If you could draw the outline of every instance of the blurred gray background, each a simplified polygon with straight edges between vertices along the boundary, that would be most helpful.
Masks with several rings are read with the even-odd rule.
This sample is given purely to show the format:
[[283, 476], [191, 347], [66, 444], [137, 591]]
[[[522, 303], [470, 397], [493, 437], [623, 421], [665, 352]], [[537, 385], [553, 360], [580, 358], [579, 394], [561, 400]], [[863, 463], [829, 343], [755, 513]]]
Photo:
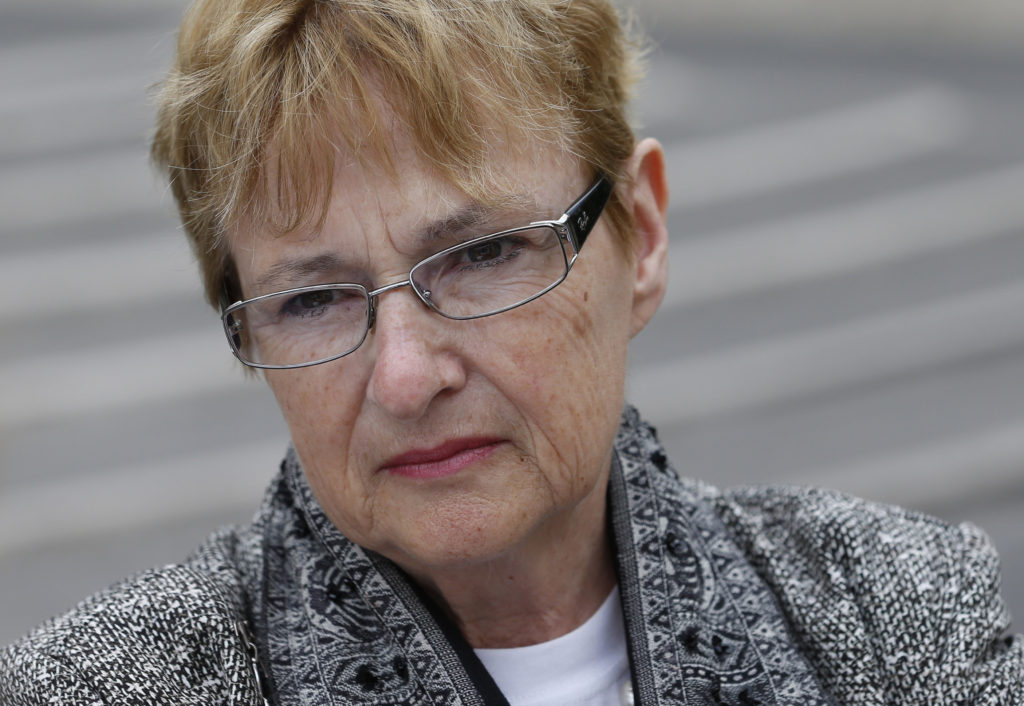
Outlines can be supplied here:
[[[636, 9], [657, 43], [638, 110], [645, 130], [665, 143], [671, 174], [672, 286], [662, 311], [634, 346], [629, 395], [658, 426], [681, 472], [717, 483], [812, 482], [919, 509], [955, 521], [972, 520], [988, 531], [1004, 555], [1004, 591], [1016, 616], [1024, 615], [1024, 15], [1020, 1], [644, 0]], [[200, 300], [197, 277], [165, 187], [147, 166], [146, 145], [151, 118], [146, 91], [168, 64], [182, 0], [0, 0], [0, 645], [125, 574], [181, 558], [213, 528], [251, 515], [287, 441], [271, 396], [234, 366], [215, 317]]]

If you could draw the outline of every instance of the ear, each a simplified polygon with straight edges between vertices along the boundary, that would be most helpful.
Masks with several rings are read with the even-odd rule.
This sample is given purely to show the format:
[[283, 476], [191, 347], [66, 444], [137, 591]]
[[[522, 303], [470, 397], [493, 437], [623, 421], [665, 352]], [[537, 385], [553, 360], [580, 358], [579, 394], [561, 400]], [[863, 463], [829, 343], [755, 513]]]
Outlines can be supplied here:
[[648, 138], [638, 143], [626, 166], [628, 179], [623, 185], [628, 191], [625, 202], [632, 210], [635, 228], [633, 244], [634, 252], [634, 275], [631, 337], [642, 330], [658, 308], [666, 291], [668, 271], [668, 235], [666, 221], [669, 195], [664, 152], [658, 141]]

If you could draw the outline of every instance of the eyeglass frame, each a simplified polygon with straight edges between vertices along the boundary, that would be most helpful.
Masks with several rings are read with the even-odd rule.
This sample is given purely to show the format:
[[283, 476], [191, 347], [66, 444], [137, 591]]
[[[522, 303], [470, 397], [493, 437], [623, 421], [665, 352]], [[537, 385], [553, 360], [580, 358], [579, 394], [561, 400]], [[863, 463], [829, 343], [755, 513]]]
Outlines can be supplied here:
[[[613, 188], [612, 182], [600, 173], [596, 179], [581, 196], [574, 201], [558, 219], [535, 221], [526, 225], [482, 235], [446, 248], [419, 261], [411, 268], [405, 280], [389, 284], [371, 291], [357, 283], [331, 283], [305, 286], [273, 292], [228, 304], [227, 291], [221, 297], [221, 321], [233, 355], [245, 366], [260, 369], [281, 370], [303, 368], [330, 362], [349, 355], [360, 348], [375, 324], [377, 298], [383, 293], [406, 286], [410, 287], [420, 301], [431, 310], [443, 317], [452, 320], [469, 320], [487, 317], [514, 309], [536, 299], [550, 291], [564, 281], [579, 255], [581, 249], [607, 204]], [[551, 228], [556, 234], [562, 247], [562, 255], [566, 256], [564, 243], [568, 242], [573, 249], [572, 256], [566, 259], [565, 271], [558, 279], [534, 295], [510, 305], [486, 313], [469, 316], [451, 316], [440, 311], [431, 299], [419, 290], [412, 278], [414, 272], [427, 262], [463, 248], [495, 238], [541, 227]], [[363, 291], [367, 301], [367, 322], [362, 336], [357, 343], [343, 353], [304, 363], [280, 365], [249, 362], [242, 357], [239, 344], [234, 343], [240, 329], [233, 330], [228, 318], [235, 312], [251, 303], [286, 294], [292, 295], [342, 286]]]

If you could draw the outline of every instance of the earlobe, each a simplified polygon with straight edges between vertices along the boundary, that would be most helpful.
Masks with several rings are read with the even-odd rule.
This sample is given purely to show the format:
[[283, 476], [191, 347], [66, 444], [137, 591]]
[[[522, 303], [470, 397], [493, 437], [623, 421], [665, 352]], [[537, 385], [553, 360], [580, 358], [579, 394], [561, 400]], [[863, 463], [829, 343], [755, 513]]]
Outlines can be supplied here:
[[633, 213], [635, 231], [634, 238], [634, 278], [631, 335], [635, 335], [644, 328], [659, 306], [666, 290], [668, 273], [668, 249], [667, 214], [669, 193], [667, 181], [664, 150], [656, 140], [648, 138], [638, 143], [627, 165], [631, 180], [627, 187], [630, 191], [629, 204]]

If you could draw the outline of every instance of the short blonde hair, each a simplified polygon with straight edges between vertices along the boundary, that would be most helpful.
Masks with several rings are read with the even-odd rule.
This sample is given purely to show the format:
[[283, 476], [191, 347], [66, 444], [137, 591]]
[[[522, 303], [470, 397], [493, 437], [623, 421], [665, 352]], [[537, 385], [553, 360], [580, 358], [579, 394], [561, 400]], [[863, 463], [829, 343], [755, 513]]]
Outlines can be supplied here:
[[[486, 155], [495, 128], [510, 139], [525, 135], [541, 136], [578, 156], [593, 171], [619, 181], [635, 141], [626, 110], [639, 74], [639, 47], [608, 0], [196, 0], [186, 13], [179, 33], [175, 61], [157, 96], [157, 123], [151, 151], [154, 162], [167, 174], [187, 234], [200, 263], [207, 299], [216, 307], [224, 296], [239, 296], [229, 280], [232, 267], [223, 233], [239, 223], [269, 223], [283, 233], [308, 223], [323, 224], [340, 140], [350, 151], [390, 162], [390, 138], [380, 111], [405, 128], [423, 154], [452, 184], [484, 202], [495, 181]], [[624, 205], [614, 195], [606, 212], [614, 231], [627, 246], [633, 226]]]

